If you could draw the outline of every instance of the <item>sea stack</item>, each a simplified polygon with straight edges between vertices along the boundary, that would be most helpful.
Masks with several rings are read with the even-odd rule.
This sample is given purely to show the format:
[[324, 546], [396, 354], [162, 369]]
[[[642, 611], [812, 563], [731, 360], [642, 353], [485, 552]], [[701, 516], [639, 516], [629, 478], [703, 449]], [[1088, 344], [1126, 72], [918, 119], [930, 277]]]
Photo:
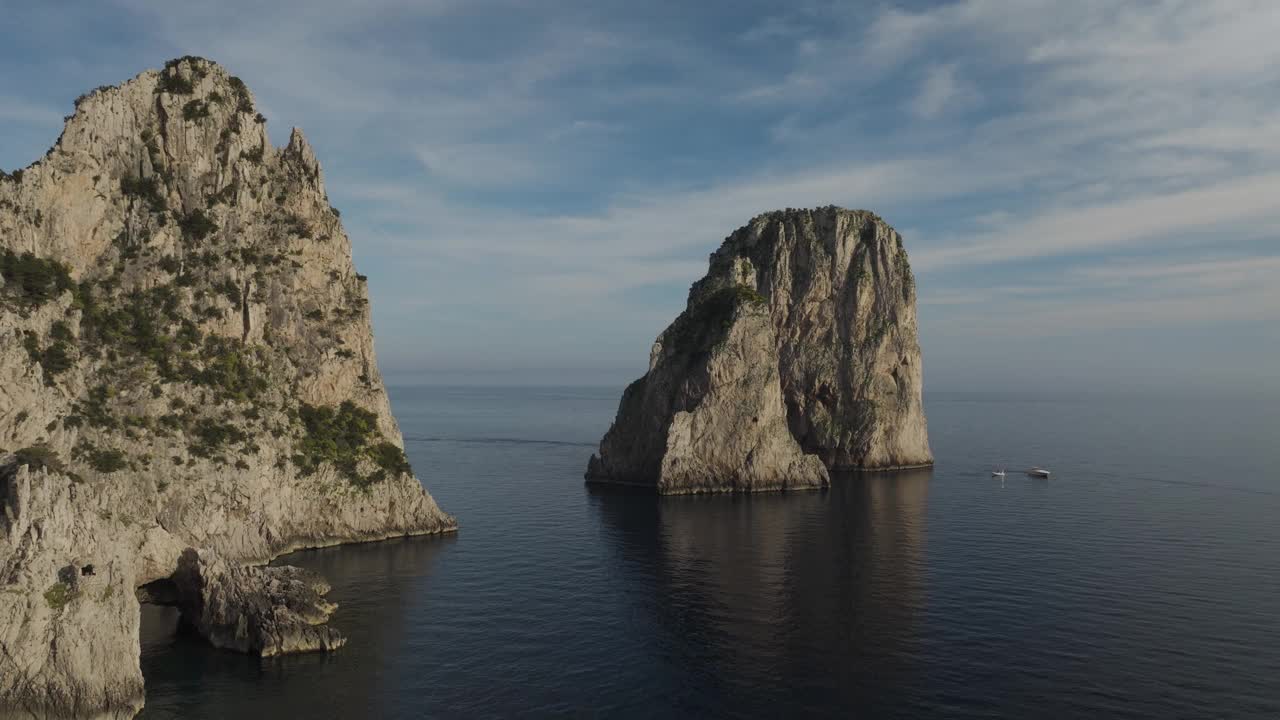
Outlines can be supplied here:
[[184, 57], [115, 87], [103, 87], [80, 97], [55, 146], [32, 166], [0, 176], [0, 603], [0, 716], [132, 717], [143, 703], [143, 682], [139, 664], [139, 597], [180, 605], [191, 624], [220, 646], [261, 654], [339, 647], [342, 637], [321, 626], [331, 610], [322, 580], [297, 571], [243, 569], [298, 548], [452, 531], [457, 526], [413, 476], [375, 359], [366, 278], [354, 270], [349, 239], [327, 197], [320, 165], [301, 131], [293, 130], [286, 147], [273, 147], [248, 87], [215, 63]]
[[932, 465], [922, 400], [922, 364], [917, 332], [915, 283], [900, 234], [872, 212], [831, 207], [763, 213], [729, 236], [711, 257], [708, 274], [692, 286], [685, 311], [655, 340], [647, 374], [625, 389], [615, 421], [588, 462], [587, 480], [649, 487], [666, 494], [819, 488], [829, 484], [829, 469], [887, 470]]

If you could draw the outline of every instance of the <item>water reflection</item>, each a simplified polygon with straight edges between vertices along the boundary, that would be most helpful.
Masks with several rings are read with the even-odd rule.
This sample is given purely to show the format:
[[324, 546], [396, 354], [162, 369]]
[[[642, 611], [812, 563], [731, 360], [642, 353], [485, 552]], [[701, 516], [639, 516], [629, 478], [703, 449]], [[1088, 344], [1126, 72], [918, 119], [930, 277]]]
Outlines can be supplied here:
[[[142, 667], [147, 685], [147, 703], [141, 718], [232, 717], [377, 717], [379, 704], [400, 682], [395, 661], [422, 640], [411, 620], [429, 600], [430, 575], [437, 556], [456, 540], [448, 536], [440, 538], [408, 538], [377, 543], [305, 551], [281, 558], [276, 563], [298, 565], [318, 572], [334, 583], [329, 598], [341, 605], [332, 622], [348, 636], [349, 644], [336, 654], [315, 653], [279, 658], [259, 659], [231, 652], [213, 650], [198, 640], [175, 633], [177, 617], [172, 608], [143, 606]], [[285, 682], [305, 677], [307, 682]]]
[[908, 711], [909, 698], [897, 696], [917, 667], [913, 661], [922, 606], [926, 506], [930, 469], [888, 474], [849, 474], [836, 477], [829, 492], [663, 498], [605, 490], [593, 492], [592, 501], [603, 519], [604, 533], [637, 585], [650, 588], [652, 596], [635, 599], [636, 611], [654, 615], [672, 674], [688, 673], [690, 711], [748, 714], [789, 692], [794, 694], [794, 709], [860, 708], [890, 715]]

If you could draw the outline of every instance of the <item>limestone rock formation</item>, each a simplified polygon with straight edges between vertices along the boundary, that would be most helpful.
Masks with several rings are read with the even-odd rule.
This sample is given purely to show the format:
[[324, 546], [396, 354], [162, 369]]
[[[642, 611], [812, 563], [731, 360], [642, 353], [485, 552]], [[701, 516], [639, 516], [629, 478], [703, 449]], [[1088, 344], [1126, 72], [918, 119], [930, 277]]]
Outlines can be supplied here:
[[932, 464], [922, 400], [922, 369], [917, 334], [914, 281], [900, 235], [872, 213], [828, 207], [811, 210], [788, 210], [762, 214], [732, 234], [711, 257], [709, 273], [691, 288], [687, 308], [652, 346], [648, 373], [625, 390], [616, 419], [588, 464], [588, 480], [649, 486], [666, 493], [819, 487], [828, 483], [826, 469], [897, 469]]
[[[44, 158], [24, 170], [0, 174], [0, 713], [132, 715], [142, 702], [135, 587], [172, 575], [185, 548], [209, 550], [230, 568], [263, 561], [297, 548], [451, 531], [457, 527], [412, 474], [376, 363], [365, 279], [353, 269], [349, 241], [328, 201], [319, 164], [301, 132], [294, 130], [286, 147], [274, 148], [246, 85], [209, 60], [183, 58], [117, 86], [100, 88], [78, 99], [61, 136]], [[247, 574], [245, 582], [279, 582], [278, 573]]]
[[178, 568], [173, 577], [183, 621], [194, 628], [214, 646], [265, 657], [289, 653], [337, 649], [347, 642], [340, 632], [324, 624], [337, 607], [323, 598], [331, 588], [323, 578], [305, 569], [291, 566], [263, 567], [229, 565], [214, 552], [187, 549], [180, 558]]
[[816, 457], [805, 455], [788, 431], [776, 353], [776, 338], [763, 298], [744, 287], [724, 287], [694, 302], [656, 342], [651, 357], [650, 372], [625, 390], [616, 423], [602, 442], [600, 457], [592, 456], [587, 476], [633, 485], [655, 484], [660, 492], [675, 494], [703, 492], [779, 490], [827, 486], [827, 470]]

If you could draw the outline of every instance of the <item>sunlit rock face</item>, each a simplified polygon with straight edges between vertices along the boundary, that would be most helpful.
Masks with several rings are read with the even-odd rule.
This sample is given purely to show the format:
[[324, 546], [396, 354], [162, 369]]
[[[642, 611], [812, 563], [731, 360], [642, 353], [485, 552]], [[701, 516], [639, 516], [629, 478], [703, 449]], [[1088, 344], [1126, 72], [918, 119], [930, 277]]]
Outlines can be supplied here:
[[187, 57], [116, 86], [82, 95], [55, 146], [38, 163], [0, 178], [0, 527], [0, 713], [132, 715], [142, 703], [135, 587], [172, 575], [185, 548], [208, 549], [232, 565], [260, 562], [296, 548], [449, 531], [456, 527], [412, 474], [376, 363], [365, 278], [356, 273], [337, 210], [330, 208], [317, 158], [298, 129], [283, 148], [272, 147], [248, 87], [217, 64]]
[[664, 493], [771, 490], [823, 487], [831, 469], [898, 469], [932, 464], [922, 400], [922, 365], [917, 335], [915, 285], [901, 236], [873, 213], [826, 207], [813, 210], [786, 210], [762, 214], [731, 235], [711, 257], [709, 273], [691, 288], [687, 309], [654, 342], [648, 373], [625, 391], [616, 420], [588, 465], [588, 480], [650, 486]]

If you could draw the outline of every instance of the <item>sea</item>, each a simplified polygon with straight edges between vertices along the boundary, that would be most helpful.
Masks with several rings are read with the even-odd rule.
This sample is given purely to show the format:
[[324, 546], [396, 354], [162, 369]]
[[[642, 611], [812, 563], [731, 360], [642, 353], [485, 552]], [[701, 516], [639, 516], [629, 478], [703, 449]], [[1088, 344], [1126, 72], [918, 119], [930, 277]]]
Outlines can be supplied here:
[[[925, 402], [936, 465], [930, 470], [839, 475], [827, 491], [742, 496], [670, 497], [589, 487], [582, 481], [587, 459], [614, 416], [621, 387], [392, 387], [391, 398], [415, 471], [442, 506], [460, 520], [458, 534], [298, 552], [276, 561], [314, 569], [328, 578], [339, 609], [331, 620], [350, 640], [338, 652], [262, 660], [212, 649], [177, 631], [173, 609], [144, 606], [142, 640], [147, 718], [490, 718], [521, 717], [693, 718], [800, 717], [915, 718], [1280, 718], [1280, 403], [1273, 397], [927, 392]], [[1052, 470], [1048, 481], [1025, 475], [1032, 464]]]

